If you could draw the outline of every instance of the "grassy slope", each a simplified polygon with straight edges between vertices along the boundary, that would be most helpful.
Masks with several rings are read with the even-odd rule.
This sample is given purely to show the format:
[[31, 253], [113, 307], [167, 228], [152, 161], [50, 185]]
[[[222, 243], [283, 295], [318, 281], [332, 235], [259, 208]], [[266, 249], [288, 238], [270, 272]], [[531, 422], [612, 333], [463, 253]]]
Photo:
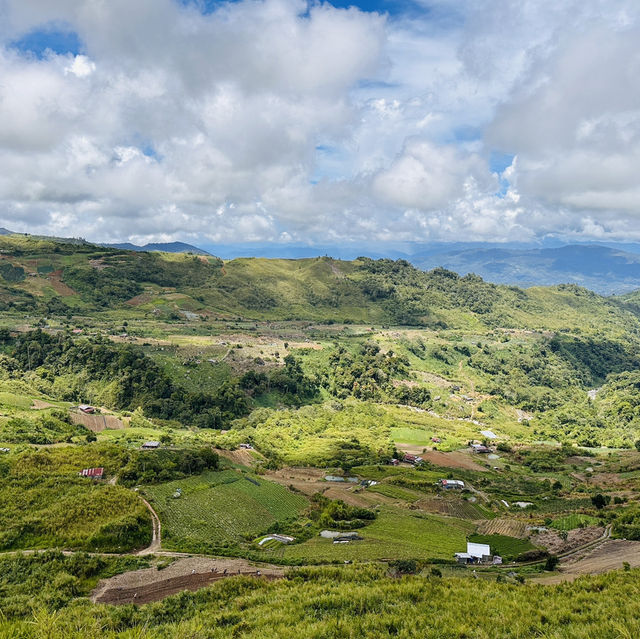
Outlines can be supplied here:
[[379, 567], [344, 568], [301, 570], [295, 578], [271, 582], [248, 578], [226, 580], [197, 593], [183, 593], [157, 604], [124, 610], [103, 606], [92, 608], [84, 601], [55, 613], [39, 609], [25, 618], [5, 621], [5, 637], [73, 639], [89, 636], [148, 639], [164, 637], [267, 639], [329, 638], [372, 639], [387, 637], [438, 639], [523, 639], [529, 637], [545, 637], [549, 639], [630, 639], [640, 635], [639, 571], [613, 573], [553, 587], [527, 586], [491, 582], [486, 580], [425, 578], [421, 576], [389, 579]]
[[[180, 283], [169, 287], [139, 281], [146, 295], [134, 305], [123, 303], [109, 312], [115, 317], [150, 317], [153, 310], [161, 317], [168, 312], [210, 312], [264, 319], [348, 320], [357, 322], [378, 323], [391, 321], [390, 308], [397, 304], [394, 298], [378, 299], [365, 293], [365, 281], [368, 276], [364, 261], [344, 262], [325, 257], [299, 260], [259, 259], [238, 259], [225, 263], [223, 268], [212, 258], [207, 269], [193, 256], [174, 254], [153, 254], [152, 261], [169, 279]], [[447, 286], [440, 283], [437, 275], [426, 275], [411, 270], [412, 282], [404, 285], [403, 275], [396, 275], [396, 294], [401, 302], [416, 298], [421, 315], [469, 331], [501, 326], [541, 330], [567, 329], [619, 335], [626, 332], [639, 332], [636, 317], [617, 303], [575, 287], [534, 288], [523, 291], [510, 287], [464, 283], [462, 289], [483, 286], [491, 297], [491, 307], [480, 312], [471, 311], [475, 304], [453, 300]], [[121, 265], [134, 264], [141, 259], [140, 254], [85, 245], [79, 247], [21, 237], [2, 237], [0, 241], [3, 263], [10, 263], [36, 275], [17, 282], [5, 282], [0, 276], [0, 301], [10, 301], [23, 292], [31, 293], [37, 300], [46, 301], [58, 296], [76, 311], [91, 309], [92, 297], [89, 291], [82, 295], [57, 293], [49, 269], [56, 271], [72, 268], [93, 272], [96, 261], [106, 259], [109, 264]], [[192, 270], [200, 283], [193, 286]], [[484, 288], [476, 294], [482, 298]]]

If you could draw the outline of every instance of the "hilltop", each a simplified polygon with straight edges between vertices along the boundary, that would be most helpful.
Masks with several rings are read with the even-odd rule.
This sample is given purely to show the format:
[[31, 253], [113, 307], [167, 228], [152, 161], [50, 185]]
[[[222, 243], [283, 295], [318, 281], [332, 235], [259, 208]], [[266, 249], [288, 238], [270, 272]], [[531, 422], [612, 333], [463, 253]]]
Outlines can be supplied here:
[[213, 256], [141, 252], [21, 236], [0, 237], [0, 303], [4, 309], [25, 312], [39, 310], [49, 313], [88, 313], [106, 310], [133, 317], [184, 318], [239, 316], [256, 320], [321, 321], [419, 326], [434, 328], [512, 328], [536, 330], [578, 329], [589, 332], [637, 333], [638, 324], [633, 305], [624, 305], [571, 284], [524, 289], [489, 283], [474, 275], [461, 276], [440, 267], [424, 273], [404, 260], [359, 258], [350, 262], [324, 257], [293, 260], [256, 258], [240, 258], [225, 262]]

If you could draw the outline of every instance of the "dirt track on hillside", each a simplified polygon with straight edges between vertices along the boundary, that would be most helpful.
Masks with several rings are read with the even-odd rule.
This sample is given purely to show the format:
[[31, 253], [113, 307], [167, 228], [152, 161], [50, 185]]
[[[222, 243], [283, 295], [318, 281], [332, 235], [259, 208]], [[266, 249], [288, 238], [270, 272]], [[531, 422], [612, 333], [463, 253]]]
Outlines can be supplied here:
[[156, 601], [185, 590], [194, 591], [226, 578], [241, 575], [270, 580], [281, 578], [284, 574], [283, 568], [275, 566], [254, 564], [243, 559], [193, 557], [178, 560], [163, 570], [159, 570], [155, 567], [126, 573], [101, 581], [91, 595], [91, 600], [95, 603], [122, 604], [142, 604]]
[[583, 575], [595, 575], [623, 568], [623, 563], [628, 562], [632, 568], [640, 566], [640, 542], [621, 540], [607, 540], [582, 558], [574, 561], [570, 557], [566, 563], [562, 562], [560, 566], [560, 574], [540, 578], [535, 580], [536, 583], [550, 585], [574, 580]]

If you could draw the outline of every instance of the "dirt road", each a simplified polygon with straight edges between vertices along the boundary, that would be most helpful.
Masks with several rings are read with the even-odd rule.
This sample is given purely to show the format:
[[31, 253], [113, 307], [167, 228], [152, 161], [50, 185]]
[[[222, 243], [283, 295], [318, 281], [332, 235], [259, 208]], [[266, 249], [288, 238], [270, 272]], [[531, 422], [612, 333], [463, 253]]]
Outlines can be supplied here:
[[142, 556], [157, 553], [161, 548], [161, 523], [155, 511], [149, 503], [144, 498], [140, 497], [152, 516], [152, 540], [150, 545], [146, 548], [138, 552], [137, 555]]
[[599, 574], [622, 568], [625, 561], [632, 567], [640, 567], [640, 542], [621, 540], [607, 540], [598, 545], [594, 549], [578, 559], [569, 558], [561, 563], [559, 574], [539, 578], [534, 582], [547, 585], [571, 581], [581, 576]]

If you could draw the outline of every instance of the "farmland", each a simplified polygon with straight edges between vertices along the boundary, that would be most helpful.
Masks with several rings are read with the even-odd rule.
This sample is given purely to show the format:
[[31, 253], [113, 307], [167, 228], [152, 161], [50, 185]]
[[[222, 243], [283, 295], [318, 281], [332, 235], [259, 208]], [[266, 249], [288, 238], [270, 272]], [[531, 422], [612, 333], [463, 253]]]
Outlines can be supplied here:
[[[222, 546], [249, 540], [266, 531], [272, 524], [296, 518], [308, 502], [305, 498], [288, 490], [284, 487], [252, 475], [243, 474], [233, 470], [212, 472], [182, 480], [144, 488], [144, 493], [150, 500], [163, 522], [163, 541], [168, 548], [178, 549]], [[178, 488], [183, 492], [181, 498], [173, 498]]]
[[316, 538], [301, 544], [285, 547], [284, 557], [291, 559], [302, 559], [313, 562], [344, 560], [374, 560], [394, 558], [418, 559], [451, 558], [453, 553], [465, 548], [466, 535], [473, 531], [474, 525], [463, 520], [433, 515], [386, 506], [381, 508], [378, 518], [370, 525], [359, 531], [363, 539], [349, 544], [333, 544], [331, 540]]
[[593, 516], [577, 513], [558, 518], [552, 522], [551, 527], [558, 530], [565, 531], [573, 530], [577, 528], [599, 525], [600, 520]]

